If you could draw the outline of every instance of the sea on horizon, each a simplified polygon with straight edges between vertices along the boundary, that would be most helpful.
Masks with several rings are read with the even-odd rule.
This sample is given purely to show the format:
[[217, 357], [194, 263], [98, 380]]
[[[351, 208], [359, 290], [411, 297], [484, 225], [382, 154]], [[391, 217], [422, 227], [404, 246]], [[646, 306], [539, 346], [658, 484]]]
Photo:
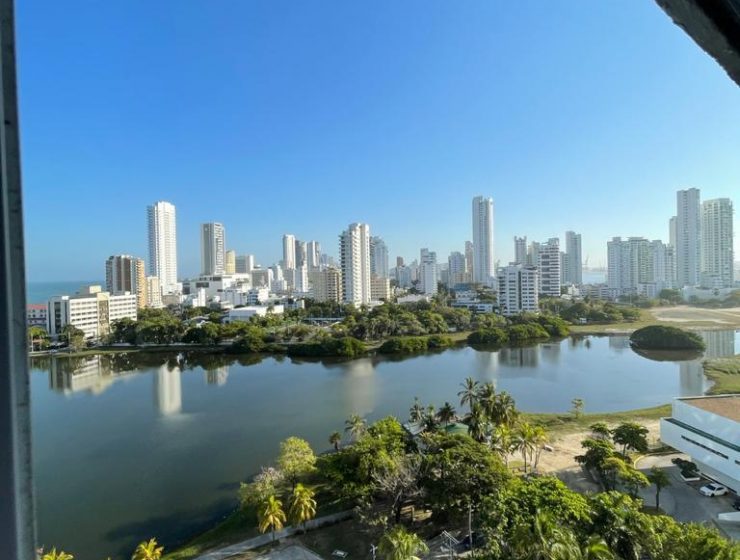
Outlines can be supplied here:
[[80, 280], [78, 281], [55, 281], [33, 282], [27, 282], [26, 287], [26, 298], [28, 304], [43, 304], [47, 302], [49, 298], [58, 295], [72, 295], [79, 291], [83, 286], [92, 285], [99, 285], [104, 286], [106, 282], [99, 280], [86, 281]]

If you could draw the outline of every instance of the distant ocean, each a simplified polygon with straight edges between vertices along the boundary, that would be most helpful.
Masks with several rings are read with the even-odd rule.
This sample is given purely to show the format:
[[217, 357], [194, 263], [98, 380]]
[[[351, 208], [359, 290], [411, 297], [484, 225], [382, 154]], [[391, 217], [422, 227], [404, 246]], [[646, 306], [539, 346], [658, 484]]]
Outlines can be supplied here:
[[28, 282], [26, 286], [27, 303], [39, 304], [47, 302], [50, 297], [57, 295], [71, 295], [77, 292], [84, 286], [94, 284], [104, 285], [106, 283], [100, 280], [86, 281], [80, 281], [37, 282]]

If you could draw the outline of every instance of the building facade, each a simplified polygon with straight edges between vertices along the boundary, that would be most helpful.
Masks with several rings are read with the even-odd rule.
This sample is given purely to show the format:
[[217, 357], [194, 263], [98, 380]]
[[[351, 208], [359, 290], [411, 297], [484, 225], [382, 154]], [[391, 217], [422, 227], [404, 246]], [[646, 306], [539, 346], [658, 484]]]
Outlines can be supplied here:
[[706, 397], [688, 397], [675, 399], [672, 406], [672, 416], [660, 420], [660, 437], [662, 442], [690, 456], [692, 460], [703, 474], [736, 492], [740, 492], [740, 395], [723, 395]]
[[319, 302], [335, 302], [339, 303], [343, 301], [343, 291], [342, 274], [339, 268], [332, 267], [328, 267], [323, 269], [316, 269], [309, 271], [309, 280], [313, 299]]
[[558, 238], [551, 238], [545, 243], [540, 243], [538, 248], [537, 257], [537, 266], [539, 273], [539, 284], [540, 294], [552, 297], [560, 297], [561, 293], [560, 251]]
[[114, 321], [125, 318], [137, 320], [137, 298], [135, 294], [126, 293], [114, 295], [103, 291], [100, 286], [88, 286], [75, 295], [71, 296], [55, 296], [49, 299], [47, 306], [47, 333], [57, 339], [66, 325], [72, 325], [84, 332], [85, 338], [96, 339], [110, 333], [110, 326]]
[[225, 274], [225, 231], [222, 223], [213, 222], [201, 224], [201, 274], [205, 276]]
[[582, 284], [582, 258], [581, 235], [571, 231], [567, 231], [565, 235], [565, 257], [564, 261], [565, 265], [564, 283], [578, 286]]
[[370, 242], [371, 274], [377, 277], [384, 278], [389, 278], [389, 259], [387, 246], [383, 239], [377, 236], [372, 236]]
[[136, 294], [138, 308], [144, 308], [147, 304], [147, 288], [145, 272], [145, 267], [143, 259], [138, 258], [128, 255], [115, 255], [108, 258], [105, 265], [106, 289], [109, 293], [116, 294], [127, 292]]
[[291, 269], [295, 268], [296, 262], [295, 244], [296, 242], [295, 236], [291, 234], [285, 234], [282, 239], [283, 247], [283, 258], [282, 263], [283, 269]]
[[168, 294], [177, 291], [177, 251], [176, 218], [175, 206], [165, 201], [159, 201], [148, 207], [148, 238], [149, 254], [148, 271], [150, 276], [158, 276], [162, 293]]
[[225, 252], [224, 271], [225, 274], [236, 274], [236, 252], [233, 250], [229, 250]]
[[702, 202], [701, 229], [701, 286], [707, 288], [725, 288], [732, 287], [734, 282], [733, 221], [733, 206], [730, 198], [720, 198]]
[[151, 308], [162, 308], [163, 306], [162, 293], [158, 276], [148, 276], [146, 279], [146, 297], [147, 295], [146, 307]]
[[685, 286], [695, 286], [700, 283], [701, 227], [701, 216], [700, 191], [696, 188], [677, 191], [676, 239], [675, 249], [676, 251], [677, 287], [681, 288]]
[[493, 285], [495, 272], [494, 265], [495, 261], [494, 254], [494, 214], [493, 199], [477, 195], [472, 202], [473, 257], [473, 280], [478, 283], [490, 286]]
[[370, 245], [370, 226], [362, 223], [352, 223], [340, 236], [340, 256], [343, 285], [343, 298], [346, 303], [361, 305], [370, 303], [371, 299]]
[[500, 268], [497, 279], [498, 287], [498, 300], [501, 313], [506, 316], [516, 315], [525, 312], [537, 313], [539, 309], [539, 294], [541, 289], [539, 285], [539, 272], [536, 266], [518, 264], [513, 264], [508, 266]]
[[235, 273], [239, 273], [243, 274], [250, 273], [255, 269], [255, 259], [254, 255], [246, 254], [248, 255], [242, 255], [236, 256], [235, 261]]
[[527, 237], [518, 237], [514, 236], [515, 257], [514, 264], [527, 264]]

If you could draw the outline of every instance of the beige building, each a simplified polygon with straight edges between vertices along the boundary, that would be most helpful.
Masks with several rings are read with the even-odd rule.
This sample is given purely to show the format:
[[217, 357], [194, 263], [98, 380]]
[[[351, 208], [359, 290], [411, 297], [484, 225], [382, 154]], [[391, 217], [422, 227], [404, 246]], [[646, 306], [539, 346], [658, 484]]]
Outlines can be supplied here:
[[313, 295], [313, 299], [319, 302], [341, 302], [343, 298], [342, 272], [337, 268], [330, 267], [322, 270], [312, 270], [308, 272], [309, 281]]
[[162, 294], [159, 277], [155, 276], [146, 277], [146, 284], [147, 288], [146, 292], [147, 298], [146, 303], [146, 307], [153, 308], [159, 308], [163, 307]]
[[389, 278], [374, 276], [371, 279], [371, 301], [390, 301], [391, 297], [391, 290]]
[[83, 288], [78, 294], [71, 296], [55, 296], [49, 299], [47, 306], [47, 330], [50, 336], [57, 337], [62, 331], [66, 325], [72, 325], [85, 332], [85, 338], [97, 339], [110, 333], [110, 326], [112, 322], [124, 318], [137, 319], [137, 295], [126, 292], [122, 294], [113, 294], [102, 291], [100, 286], [94, 285]]
[[225, 259], [224, 270], [226, 275], [231, 275], [236, 273], [236, 252], [233, 250], [228, 250], [225, 254]]
[[145, 277], [145, 265], [143, 259], [138, 258], [130, 255], [116, 255], [109, 257], [106, 261], [106, 291], [112, 294], [121, 294], [126, 292], [137, 295], [137, 307], [142, 308], [147, 305], [147, 285]]

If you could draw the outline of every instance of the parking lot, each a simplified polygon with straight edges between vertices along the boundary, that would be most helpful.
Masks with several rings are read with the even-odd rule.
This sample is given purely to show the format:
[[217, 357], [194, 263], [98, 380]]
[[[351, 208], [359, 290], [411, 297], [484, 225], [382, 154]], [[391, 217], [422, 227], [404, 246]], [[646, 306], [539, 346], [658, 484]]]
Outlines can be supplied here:
[[[713, 497], [706, 497], [699, 493], [699, 488], [710, 481], [703, 479], [699, 482], [687, 483], [681, 478], [679, 468], [672, 464], [671, 460], [676, 457], [688, 459], [685, 455], [677, 454], [664, 456], [643, 458], [637, 465], [642, 472], [647, 474], [652, 466], [657, 466], [665, 470], [669, 475], [672, 485], [663, 489], [660, 495], [660, 507], [667, 514], [682, 522], [693, 522], [713, 525], [717, 527], [729, 537], [735, 540], [740, 540], [740, 524], [718, 523], [717, 518], [718, 514], [734, 511], [731, 504], [739, 497], [731, 492], [723, 496]], [[641, 492], [641, 496], [647, 506], [655, 506], [655, 488], [651, 486]]]

